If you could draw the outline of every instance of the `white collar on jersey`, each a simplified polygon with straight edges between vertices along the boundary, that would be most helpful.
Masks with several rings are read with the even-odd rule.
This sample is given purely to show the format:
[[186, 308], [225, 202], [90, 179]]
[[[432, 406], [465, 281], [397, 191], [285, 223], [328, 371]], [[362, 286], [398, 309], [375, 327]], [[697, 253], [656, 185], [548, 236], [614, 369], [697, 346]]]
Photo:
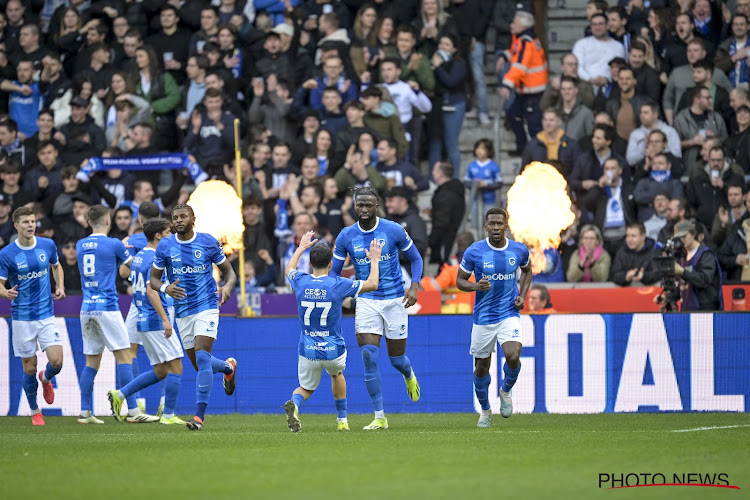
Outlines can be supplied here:
[[489, 236], [488, 238], [487, 236], [486, 241], [489, 247], [493, 250], [500, 251], [505, 250], [508, 248], [509, 244], [509, 241], [506, 237], [506, 242], [504, 246], [500, 248], [495, 247], [490, 243]]
[[198, 233], [194, 231], [194, 235], [191, 239], [187, 240], [181, 240], [179, 239], [177, 234], [175, 232], [175, 241], [176, 241], [181, 244], [188, 244], [193, 242], [196, 238]]
[[103, 233], [93, 233], [89, 236], [98, 236], [107, 237], [107, 235]]
[[370, 230], [365, 230], [360, 226], [359, 222], [357, 222], [357, 226], [360, 231], [364, 233], [368, 233], [372, 232], [377, 228], [379, 224], [380, 218], [376, 216], [376, 223], [374, 227]]
[[29, 246], [25, 246], [21, 245], [18, 239], [15, 240], [18, 247], [23, 250], [30, 250], [36, 247], [37, 243], [37, 239], [36, 236], [33, 236], [33, 243]]

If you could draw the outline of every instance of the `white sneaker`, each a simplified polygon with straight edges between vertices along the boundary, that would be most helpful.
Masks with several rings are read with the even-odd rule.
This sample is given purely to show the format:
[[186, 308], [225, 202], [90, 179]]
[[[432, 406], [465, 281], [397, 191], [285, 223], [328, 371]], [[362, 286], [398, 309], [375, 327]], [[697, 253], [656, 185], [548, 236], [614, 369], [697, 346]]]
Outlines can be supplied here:
[[501, 399], [500, 411], [501, 417], [507, 418], [511, 416], [513, 409], [512, 401], [510, 392], [504, 392], [502, 389], [498, 391]]
[[89, 413], [88, 416], [82, 416], [84, 415], [79, 416], [78, 420], [77, 420], [79, 424], [104, 424], [104, 421], [101, 420], [95, 417], [93, 414]]
[[132, 423], [150, 423], [159, 422], [160, 419], [161, 418], [153, 415], [150, 415], [139, 409], [137, 412], [132, 415], [129, 414], [126, 418], [127, 422]]
[[488, 125], [492, 122], [491, 121], [487, 113], [479, 113], [479, 122], [483, 125]]
[[491, 427], [492, 415], [492, 410], [482, 410], [477, 424], [477, 428], [487, 428]]

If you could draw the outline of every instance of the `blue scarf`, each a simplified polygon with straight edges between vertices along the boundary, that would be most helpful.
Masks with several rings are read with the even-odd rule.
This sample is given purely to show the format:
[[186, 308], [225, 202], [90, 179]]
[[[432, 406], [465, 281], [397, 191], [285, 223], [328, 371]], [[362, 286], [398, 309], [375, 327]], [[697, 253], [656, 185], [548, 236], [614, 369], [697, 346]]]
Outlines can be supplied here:
[[671, 179], [671, 171], [651, 171], [650, 176], [653, 180], [659, 183], [664, 183]]
[[97, 171], [118, 169], [126, 171], [163, 170], [168, 169], [177, 170], [185, 168], [187, 169], [196, 186], [200, 183], [208, 179], [208, 175], [196, 162], [190, 162], [188, 154], [176, 153], [162, 153], [145, 155], [113, 157], [108, 158], [94, 157], [89, 159], [88, 163], [81, 168], [76, 177], [83, 182], [89, 182], [90, 176]]

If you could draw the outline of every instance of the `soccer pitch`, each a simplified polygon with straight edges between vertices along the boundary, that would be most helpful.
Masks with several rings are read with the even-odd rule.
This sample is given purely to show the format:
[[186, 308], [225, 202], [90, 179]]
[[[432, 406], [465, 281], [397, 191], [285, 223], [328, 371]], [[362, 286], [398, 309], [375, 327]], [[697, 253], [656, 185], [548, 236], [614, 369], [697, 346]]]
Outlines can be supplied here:
[[[335, 416], [301, 415], [302, 433], [289, 433], [282, 410], [278, 415], [208, 415], [204, 431], [190, 433], [185, 427], [118, 423], [108, 416], [104, 425], [80, 426], [72, 417], [47, 417], [47, 427], [33, 429], [29, 417], [0, 417], [0, 476], [3, 498], [109, 498], [116, 497], [202, 499], [225, 498], [276, 498], [315, 499], [346, 498], [391, 500], [398, 498], [636, 498], [750, 498], [750, 414], [695, 414], [514, 415], [508, 420], [496, 415], [491, 429], [476, 429], [476, 414], [390, 414], [388, 431], [362, 431], [372, 415], [350, 415], [351, 433], [335, 432]], [[739, 486], [742, 490], [708, 487], [656, 487], [609, 490], [598, 485], [600, 474], [663, 473], [671, 483], [673, 473], [727, 474], [728, 484]]]

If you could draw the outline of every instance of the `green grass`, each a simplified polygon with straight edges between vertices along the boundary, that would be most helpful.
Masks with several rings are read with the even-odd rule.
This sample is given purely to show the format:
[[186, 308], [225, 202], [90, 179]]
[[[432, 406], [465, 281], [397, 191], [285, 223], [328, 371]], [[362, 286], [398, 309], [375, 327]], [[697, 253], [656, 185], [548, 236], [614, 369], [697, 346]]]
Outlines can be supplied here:
[[[510, 420], [495, 416], [492, 429], [477, 429], [475, 414], [390, 414], [388, 431], [366, 432], [360, 429], [371, 420], [371, 415], [350, 415], [350, 433], [336, 433], [334, 417], [302, 414], [303, 432], [295, 435], [287, 430], [283, 413], [276, 416], [260, 415], [209, 416], [205, 430], [195, 433], [176, 426], [118, 424], [109, 416], [102, 426], [79, 426], [72, 417], [47, 417], [45, 428], [31, 428], [29, 417], [0, 417], [0, 498], [74, 498], [209, 499], [218, 498], [375, 499], [502, 498], [507, 499], [572, 498], [750, 498], [750, 414], [690, 414], [514, 415]], [[718, 488], [668, 487], [609, 490], [597, 488], [599, 473], [632, 473], [671, 473], [728, 473], [729, 483], [742, 487], [741, 491]], [[733, 425], [746, 427], [677, 433], [672, 430]]]

